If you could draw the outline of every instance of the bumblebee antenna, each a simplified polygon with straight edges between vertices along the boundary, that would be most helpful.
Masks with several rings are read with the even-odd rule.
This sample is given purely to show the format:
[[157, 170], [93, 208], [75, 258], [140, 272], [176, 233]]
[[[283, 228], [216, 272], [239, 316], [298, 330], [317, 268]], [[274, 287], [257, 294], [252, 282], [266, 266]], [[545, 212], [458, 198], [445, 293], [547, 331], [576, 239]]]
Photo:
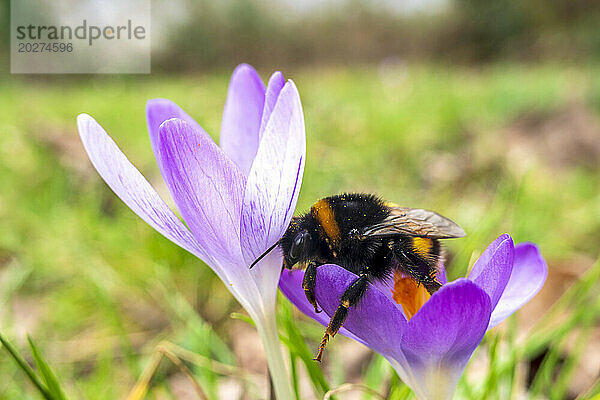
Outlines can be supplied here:
[[279, 241], [278, 241], [270, 247], [261, 255], [250, 265], [249, 269], [251, 269], [263, 258], [275, 248], [279, 243]]

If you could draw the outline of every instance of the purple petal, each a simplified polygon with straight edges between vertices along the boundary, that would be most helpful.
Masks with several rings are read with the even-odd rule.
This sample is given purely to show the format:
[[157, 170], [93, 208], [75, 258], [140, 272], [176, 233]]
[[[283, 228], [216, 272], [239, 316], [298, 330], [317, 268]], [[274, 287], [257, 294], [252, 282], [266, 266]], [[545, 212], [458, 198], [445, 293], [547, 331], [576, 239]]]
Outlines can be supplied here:
[[491, 300], [492, 309], [495, 307], [504, 291], [510, 277], [512, 271], [514, 258], [514, 245], [511, 237], [507, 234], [503, 234], [490, 244], [484, 252], [475, 263], [468, 279], [472, 281], [485, 291], [489, 296]]
[[277, 70], [270, 78], [266, 89], [264, 106], [262, 116], [259, 132], [259, 140], [263, 138], [264, 131], [274, 108], [280, 93], [283, 88], [285, 84], [285, 80], [282, 73]]
[[159, 232], [178, 245], [210, 263], [211, 258], [200, 246], [191, 233], [173, 212], [164, 202], [148, 182], [122, 152], [101, 126], [91, 117], [85, 114], [80, 114], [77, 118], [78, 130], [87, 153], [92, 163], [100, 175], [114, 192], [118, 196], [141, 218]]
[[[370, 284], [374, 286], [392, 302], [395, 304], [397, 304], [393, 298], [394, 281], [394, 277], [393, 275], [385, 279], [379, 280], [375, 280]], [[396, 307], [404, 314], [402, 307], [399, 303]]]
[[492, 314], [490, 321], [489, 328], [494, 327], [521, 307], [536, 295], [543, 286], [547, 276], [547, 265], [537, 246], [531, 243], [521, 243], [515, 247], [515, 256], [513, 270], [505, 290]]
[[267, 125], [252, 167], [249, 174], [243, 201], [241, 231], [242, 249], [246, 263], [251, 263], [282, 236], [289, 224], [295, 209], [303, 175], [306, 150], [303, 112], [298, 92], [293, 82], [289, 81], [283, 88]]
[[202, 129], [192, 117], [191, 117], [176, 104], [168, 99], [150, 99], [146, 105], [146, 117], [148, 130], [153, 151], [161, 172], [163, 172], [163, 167], [159, 155], [159, 126], [165, 121], [172, 118], [179, 118], [200, 129]]
[[437, 292], [429, 300], [410, 321], [402, 339], [402, 350], [418, 387], [413, 389], [423, 394], [425, 398], [450, 399], [457, 383], [469, 359], [485, 334], [491, 312], [490, 298], [482, 289], [467, 279], [460, 279], [445, 285]]
[[239, 240], [239, 233], [241, 206], [245, 182], [245, 178], [238, 168], [204, 131], [180, 119], [171, 119], [164, 122], [159, 129], [160, 134], [159, 155], [164, 167], [164, 177], [183, 218], [199, 243], [216, 258], [238, 264], [242, 261]]
[[250, 66], [246, 64], [241, 64], [234, 71], [230, 82], [227, 99], [224, 109], [220, 137], [220, 146], [227, 155], [236, 163], [243, 174], [247, 176], [258, 148], [259, 142], [259, 132], [265, 100], [265, 86], [257, 72]]
[[[353, 334], [355, 339], [387, 357], [396, 358], [401, 358], [400, 350], [401, 338], [407, 326], [406, 319], [395, 303], [382, 293], [374, 286], [369, 284], [365, 295], [358, 305], [349, 309], [348, 317], [344, 323], [344, 329]], [[319, 304], [331, 318], [340, 304], [341, 295], [358, 276], [337, 265], [328, 264], [319, 267], [317, 271], [317, 281], [315, 289], [315, 295]]]
[[279, 281], [279, 287], [282, 293], [302, 312], [309, 317], [325, 326], [329, 323], [330, 318], [325, 312], [315, 313], [313, 306], [308, 301], [302, 287], [302, 283], [304, 276], [304, 270], [295, 270], [291, 271], [286, 269], [287, 270], [282, 271]]

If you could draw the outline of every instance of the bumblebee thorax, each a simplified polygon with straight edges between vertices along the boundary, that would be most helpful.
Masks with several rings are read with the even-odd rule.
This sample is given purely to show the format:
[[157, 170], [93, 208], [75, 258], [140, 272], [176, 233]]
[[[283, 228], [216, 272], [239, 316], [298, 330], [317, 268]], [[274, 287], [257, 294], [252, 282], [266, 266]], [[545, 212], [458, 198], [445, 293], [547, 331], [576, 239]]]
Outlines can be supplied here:
[[329, 247], [332, 252], [337, 251], [339, 248], [341, 236], [339, 227], [333, 207], [329, 199], [325, 198], [318, 201], [311, 207], [310, 215], [316, 220], [320, 237]]

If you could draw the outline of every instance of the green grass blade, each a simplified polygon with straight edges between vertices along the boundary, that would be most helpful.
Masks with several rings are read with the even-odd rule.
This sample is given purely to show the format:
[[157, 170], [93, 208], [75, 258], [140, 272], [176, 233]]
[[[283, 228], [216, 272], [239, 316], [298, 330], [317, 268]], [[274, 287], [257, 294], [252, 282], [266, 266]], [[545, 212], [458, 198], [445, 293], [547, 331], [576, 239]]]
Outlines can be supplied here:
[[577, 400], [599, 400], [600, 398], [600, 378], [598, 378], [587, 392], [577, 397]]
[[30, 337], [28, 335], [27, 339], [31, 349], [33, 357], [43, 379], [46, 385], [48, 390], [52, 396], [56, 400], [67, 400], [56, 377], [43, 357], [41, 353]]
[[[594, 290], [600, 277], [600, 259], [576, 282], [571, 286], [542, 318], [538, 322], [532, 334], [530, 334], [524, 346], [524, 352], [528, 357], [532, 357], [540, 353], [550, 342], [554, 342], [568, 334], [579, 325], [580, 321], [587, 318], [590, 313], [590, 301], [593, 305], [597, 295]], [[568, 313], [567, 319], [558, 325], [551, 323], [562, 313]]]
[[28, 377], [34, 386], [46, 400], [56, 400], [51, 393], [41, 381], [33, 370], [25, 360], [13, 346], [0, 333], [0, 341], [4, 347], [12, 357], [15, 361], [19, 367]]
[[326, 380], [322, 370], [319, 364], [313, 360], [313, 356], [311, 351], [306, 344], [293, 319], [291, 305], [282, 301], [280, 318], [285, 336], [281, 335], [280, 338], [288, 348], [291, 354], [300, 359], [307, 369], [307, 372], [315, 390], [315, 395], [318, 399], [331, 389]]
[[[199, 354], [227, 364], [235, 364], [235, 356], [224, 341], [214, 332], [210, 324], [203, 319], [178, 289], [169, 270], [157, 262], [154, 266], [154, 277], [149, 282], [150, 289], [149, 294], [156, 298], [171, 315], [186, 325], [186, 331], [181, 340], [183, 347], [188, 347]], [[198, 377], [202, 386], [210, 398], [217, 398], [219, 376], [211, 370], [201, 367], [196, 367], [194, 372]]]
[[[376, 353], [374, 353], [373, 357], [366, 370], [363, 375], [363, 384], [368, 387], [372, 388], [379, 392], [383, 391], [383, 387], [382, 385], [386, 379], [390, 374], [391, 367], [387, 360], [382, 356]], [[365, 400], [373, 397], [369, 394], [364, 393], [363, 398]]]
[[572, 376], [583, 353], [591, 335], [589, 326], [580, 332], [577, 338], [574, 349], [569, 354], [561, 368], [560, 374], [554, 383], [552, 391], [551, 398], [556, 399], [562, 399], [567, 398], [567, 393], [571, 382]]
[[242, 321], [255, 328], [256, 328], [255, 322], [248, 315], [236, 312], [233, 312], [229, 314], [231, 318], [234, 319]]
[[482, 398], [488, 398], [492, 397], [492, 393], [498, 392], [499, 378], [497, 369], [495, 368], [497, 361], [498, 351], [498, 345], [500, 341], [500, 334], [496, 334], [491, 338], [489, 338], [488, 343], [489, 349], [488, 347], [489, 362], [490, 368], [485, 385], [483, 394]]
[[509, 327], [507, 344], [509, 348], [508, 352], [509, 366], [503, 371], [501, 367], [497, 366], [506, 379], [508, 392], [507, 394], [507, 398], [512, 398], [517, 382], [516, 375], [517, 369], [518, 349], [516, 343], [517, 329], [517, 319], [514, 315], [508, 320]]
[[296, 363], [297, 357], [293, 354], [290, 351], [290, 367], [291, 379], [295, 397], [296, 400], [300, 400], [300, 390], [299, 385], [298, 372]]
[[388, 398], [391, 400], [407, 400], [413, 398], [413, 393], [411, 389], [402, 382], [395, 371], [394, 371], [391, 378], [389, 385], [390, 386]]

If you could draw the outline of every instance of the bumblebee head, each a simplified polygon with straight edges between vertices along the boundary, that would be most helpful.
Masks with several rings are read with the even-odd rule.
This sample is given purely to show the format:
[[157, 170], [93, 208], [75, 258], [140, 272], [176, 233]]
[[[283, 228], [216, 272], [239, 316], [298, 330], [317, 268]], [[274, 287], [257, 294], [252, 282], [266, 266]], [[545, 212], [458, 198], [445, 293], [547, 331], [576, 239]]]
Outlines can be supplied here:
[[298, 218], [293, 220], [288, 229], [281, 239], [280, 244], [284, 257], [284, 268], [293, 269], [295, 265], [305, 263], [311, 259], [316, 249], [316, 243], [308, 228], [302, 219]]
[[289, 269], [292, 269], [296, 264], [308, 261], [312, 252], [313, 244], [311, 236], [307, 230], [301, 230], [287, 240], [282, 240], [281, 245], [284, 256], [284, 266]]
[[317, 247], [316, 243], [311, 234], [307, 222], [301, 217], [294, 217], [282, 238], [267, 250], [251, 264], [250, 269], [255, 265], [265, 256], [277, 246], [279, 245], [282, 251], [284, 257], [283, 264], [284, 267], [291, 270], [296, 264], [304, 264], [310, 260]]

